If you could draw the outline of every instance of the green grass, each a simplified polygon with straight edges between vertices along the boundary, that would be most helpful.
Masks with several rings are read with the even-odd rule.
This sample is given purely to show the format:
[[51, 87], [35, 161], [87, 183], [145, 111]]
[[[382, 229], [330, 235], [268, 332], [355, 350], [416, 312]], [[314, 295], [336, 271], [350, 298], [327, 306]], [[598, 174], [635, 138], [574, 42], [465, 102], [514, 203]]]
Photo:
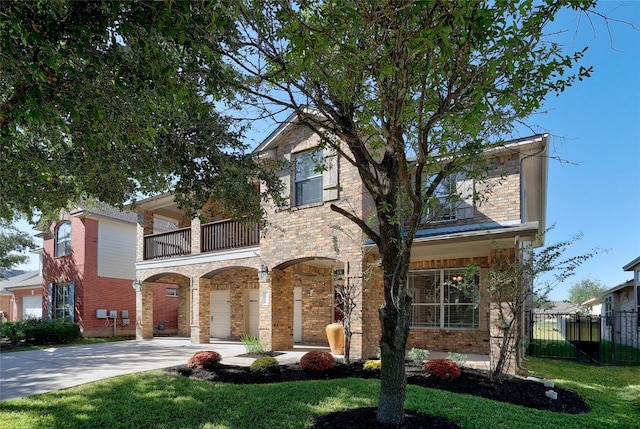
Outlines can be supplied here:
[[100, 338], [81, 338], [75, 341], [68, 343], [57, 343], [54, 345], [27, 345], [23, 344], [17, 345], [11, 345], [3, 342], [0, 346], [0, 353], [8, 353], [22, 351], [45, 349], [53, 347], [57, 348], [82, 345], [86, 345], [131, 340], [133, 337], [104, 337]]
[[[169, 375], [160, 370], [112, 378], [61, 391], [0, 403], [0, 427], [21, 428], [87, 428], [102, 427], [135, 428], [143, 427], [224, 429], [239, 428], [305, 428], [314, 416], [352, 407], [377, 406], [380, 381], [357, 379], [253, 385], [237, 385], [207, 382]], [[574, 390], [583, 395], [592, 408], [591, 412], [579, 415], [545, 412], [470, 396], [408, 385], [406, 407], [441, 416], [457, 422], [464, 428], [493, 429], [583, 429], [587, 428], [614, 429], [637, 428], [640, 420], [640, 367], [595, 367], [564, 361], [555, 361], [533, 358], [527, 363], [534, 374], [554, 380], [558, 386]]]

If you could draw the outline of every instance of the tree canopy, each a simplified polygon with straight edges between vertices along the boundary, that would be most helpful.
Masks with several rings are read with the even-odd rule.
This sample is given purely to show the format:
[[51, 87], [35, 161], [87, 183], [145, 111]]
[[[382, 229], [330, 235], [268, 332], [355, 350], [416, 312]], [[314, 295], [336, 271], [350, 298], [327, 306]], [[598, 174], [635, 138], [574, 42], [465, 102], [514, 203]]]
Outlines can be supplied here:
[[0, 278], [2, 278], [2, 271], [11, 269], [16, 266], [27, 261], [27, 257], [23, 252], [30, 250], [36, 247], [35, 243], [29, 234], [19, 230], [4, 221], [0, 220]]
[[600, 295], [607, 290], [607, 289], [601, 281], [597, 280], [593, 280], [588, 277], [577, 282], [573, 283], [568, 292], [568, 298], [569, 302], [579, 305], [592, 298], [594, 298]]
[[[213, 195], [224, 210], [258, 216], [259, 198], [247, 175], [267, 180], [250, 157], [246, 155], [240, 127], [216, 110], [216, 101], [230, 96], [227, 83], [232, 77], [231, 69], [221, 61], [214, 48], [232, 31], [232, 22], [215, 3], [102, 1], [80, 2], [65, 0], [10, 1], [3, 2], [0, 14], [0, 179], [0, 216], [8, 220], [15, 211], [27, 214], [54, 212], [87, 196], [118, 206], [140, 195], [174, 189], [188, 209], [196, 210]], [[234, 199], [226, 198], [230, 189]]]

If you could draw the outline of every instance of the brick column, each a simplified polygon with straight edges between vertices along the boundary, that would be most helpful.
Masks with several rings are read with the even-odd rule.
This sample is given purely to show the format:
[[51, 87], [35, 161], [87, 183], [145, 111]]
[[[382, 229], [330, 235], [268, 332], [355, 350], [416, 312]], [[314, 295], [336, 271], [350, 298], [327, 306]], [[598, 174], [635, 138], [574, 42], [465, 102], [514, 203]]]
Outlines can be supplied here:
[[294, 276], [293, 271], [289, 270], [285, 271], [274, 270], [272, 273], [272, 293], [270, 303], [271, 303], [272, 331], [272, 350], [291, 350], [293, 347], [293, 292]]
[[[490, 356], [492, 371], [499, 358], [500, 351], [505, 333], [500, 321], [501, 317], [500, 306], [502, 306], [502, 314], [508, 315], [510, 312], [508, 304], [504, 303], [490, 302]], [[515, 374], [515, 345], [515, 338], [512, 337], [508, 339], [507, 352], [507, 362], [504, 367], [507, 374]]]
[[190, 225], [191, 229], [191, 254], [193, 255], [201, 253], [201, 223], [199, 218], [196, 218], [191, 221]]
[[210, 341], [210, 285], [206, 282], [201, 282], [200, 278], [191, 278], [191, 293], [192, 310], [191, 317], [191, 342], [195, 344], [208, 344]]
[[135, 327], [136, 331], [136, 338], [137, 340], [153, 338], [153, 285], [150, 283], [143, 282], [139, 291], [136, 291], [136, 323]]
[[137, 226], [136, 255], [136, 261], [144, 261], [144, 238], [145, 236], [153, 234], [154, 216], [153, 212], [149, 211], [137, 212]]

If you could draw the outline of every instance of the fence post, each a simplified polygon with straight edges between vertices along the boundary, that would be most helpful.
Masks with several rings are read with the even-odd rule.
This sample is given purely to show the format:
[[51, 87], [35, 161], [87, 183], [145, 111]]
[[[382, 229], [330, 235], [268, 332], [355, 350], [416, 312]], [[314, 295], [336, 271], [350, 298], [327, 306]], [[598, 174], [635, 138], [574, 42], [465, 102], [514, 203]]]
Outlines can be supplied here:
[[611, 344], [611, 364], [616, 366], [616, 315], [616, 311], [612, 309], [611, 312], [610, 334]]

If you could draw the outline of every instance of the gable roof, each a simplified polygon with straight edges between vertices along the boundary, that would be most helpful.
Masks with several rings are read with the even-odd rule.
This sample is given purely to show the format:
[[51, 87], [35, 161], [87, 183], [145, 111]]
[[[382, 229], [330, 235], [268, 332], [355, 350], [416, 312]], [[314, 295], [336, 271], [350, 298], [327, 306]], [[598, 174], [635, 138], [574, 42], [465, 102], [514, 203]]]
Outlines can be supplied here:
[[40, 287], [42, 284], [42, 277], [40, 271], [30, 271], [23, 274], [11, 277], [7, 279], [0, 280], [0, 292], [9, 291], [16, 289], [30, 287]]
[[636, 266], [640, 265], [640, 256], [639, 256], [633, 260], [625, 265], [623, 266], [623, 270], [626, 271], [633, 271]]

